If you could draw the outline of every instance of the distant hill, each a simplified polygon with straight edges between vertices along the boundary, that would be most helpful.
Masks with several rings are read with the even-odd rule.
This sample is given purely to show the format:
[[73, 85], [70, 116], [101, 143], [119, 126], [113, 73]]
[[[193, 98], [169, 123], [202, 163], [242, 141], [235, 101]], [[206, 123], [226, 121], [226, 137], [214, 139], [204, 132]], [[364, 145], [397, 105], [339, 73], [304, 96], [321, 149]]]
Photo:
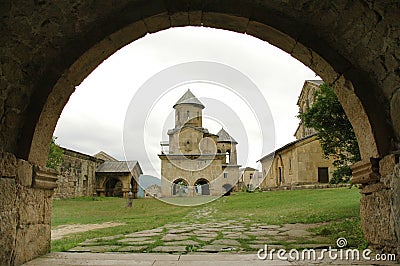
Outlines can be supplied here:
[[139, 184], [138, 197], [143, 198], [144, 196], [144, 189], [154, 184], [161, 186], [161, 181], [159, 178], [149, 175], [143, 175], [139, 176]]

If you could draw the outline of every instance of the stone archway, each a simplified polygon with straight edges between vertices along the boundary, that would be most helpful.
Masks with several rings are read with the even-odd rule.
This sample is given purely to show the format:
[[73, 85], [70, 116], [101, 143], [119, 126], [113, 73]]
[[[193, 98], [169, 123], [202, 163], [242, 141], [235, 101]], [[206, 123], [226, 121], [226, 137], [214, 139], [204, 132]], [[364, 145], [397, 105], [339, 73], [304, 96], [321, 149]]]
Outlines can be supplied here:
[[189, 191], [188, 190], [188, 182], [182, 178], [180, 178], [175, 180], [174, 179], [172, 186], [172, 196], [180, 196], [178, 197], [188, 196]]
[[[268, 42], [287, 52], [313, 70], [334, 88], [354, 128], [359, 143], [363, 161], [354, 167], [355, 181], [363, 184], [361, 210], [365, 235], [370, 243], [392, 250], [399, 246], [400, 224], [399, 173], [393, 170], [400, 160], [394, 151], [400, 148], [400, 121], [399, 26], [400, 8], [397, 1], [374, 2], [361, 0], [349, 1], [253, 1], [249, 0], [227, 1], [162, 1], [122, 0], [117, 3], [105, 1], [96, 5], [89, 2], [72, 3], [61, 0], [56, 3], [44, 1], [32, 1], [28, 3], [5, 1], [1, 4], [2, 15], [0, 73], [1, 86], [0, 109], [1, 188], [5, 190], [5, 200], [18, 203], [18, 208], [11, 205], [2, 210], [1, 217], [12, 217], [7, 214], [12, 212], [16, 218], [3, 226], [11, 235], [2, 236], [4, 243], [3, 254], [15, 254], [5, 261], [18, 264], [49, 250], [49, 240], [28, 239], [28, 231], [49, 232], [49, 221], [24, 220], [18, 216], [19, 209], [24, 209], [28, 204], [18, 201], [21, 195], [32, 193], [46, 200], [51, 196], [54, 173], [39, 167], [45, 164], [47, 151], [57, 120], [74, 89], [90, 72], [106, 58], [125, 45], [145, 35], [172, 27], [189, 25], [219, 28], [249, 34]], [[25, 243], [33, 243], [45, 241], [46, 245], [33, 245], [29, 253], [20, 252]], [[25, 233], [21, 228], [25, 225], [31, 225]]]
[[123, 187], [122, 183], [119, 179], [115, 178], [108, 178], [105, 182], [104, 189], [105, 187], [105, 196], [108, 197], [123, 197]]
[[225, 196], [229, 196], [231, 194], [233, 187], [231, 184], [224, 184], [222, 187], [222, 195]]
[[200, 179], [198, 179], [194, 184], [194, 188], [197, 196], [198, 195], [210, 195], [210, 185], [209, 181], [203, 178]]

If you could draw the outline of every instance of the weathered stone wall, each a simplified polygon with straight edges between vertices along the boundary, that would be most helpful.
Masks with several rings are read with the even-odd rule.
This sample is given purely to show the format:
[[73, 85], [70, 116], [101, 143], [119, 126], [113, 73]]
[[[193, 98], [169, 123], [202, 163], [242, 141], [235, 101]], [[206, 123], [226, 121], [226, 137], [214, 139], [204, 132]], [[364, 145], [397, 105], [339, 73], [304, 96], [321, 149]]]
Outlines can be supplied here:
[[[211, 195], [221, 195], [223, 182], [227, 182], [231, 180], [223, 180], [223, 174], [222, 163], [225, 158], [225, 155], [218, 155], [214, 158], [211, 156], [207, 159], [190, 160], [184, 156], [171, 156], [161, 155], [161, 173], [162, 177], [161, 182], [161, 191], [162, 197], [172, 197], [172, 190], [173, 182], [178, 179], [183, 178], [188, 184], [188, 186], [193, 187], [196, 181], [200, 179], [204, 179], [208, 181], [210, 185], [210, 191]], [[191, 190], [188, 196], [193, 196], [193, 189]]]
[[[319, 141], [315, 135], [307, 139], [300, 140], [296, 143], [276, 152], [271, 165], [271, 158], [266, 157], [261, 160], [263, 170], [263, 174], [265, 177], [261, 187], [262, 189], [271, 188], [279, 186], [292, 186], [304, 184], [311, 184], [318, 183], [318, 167], [327, 167], [328, 171], [329, 179], [331, 179], [333, 170], [334, 170], [332, 158], [326, 159], [323, 155], [322, 149]], [[282, 168], [282, 184], [279, 184], [279, 168]]]
[[364, 184], [361, 191], [362, 195], [360, 205], [362, 225], [365, 237], [372, 248], [386, 252], [394, 252], [400, 255], [400, 170], [399, 155], [392, 154], [385, 157], [379, 162], [379, 167], [380, 179], [375, 182]]
[[57, 180], [58, 187], [55, 189], [54, 198], [67, 198], [85, 196], [91, 196], [96, 193], [96, 178], [95, 173], [97, 166], [104, 161], [91, 156], [74, 151], [66, 149], [64, 149], [63, 163], [60, 167], [60, 175], [58, 181]]
[[160, 185], [154, 184], [144, 190], [144, 198], [157, 198], [161, 196], [161, 187], [159, 186]]
[[50, 251], [51, 218], [52, 198], [53, 189], [55, 186], [55, 177], [57, 173], [50, 170], [38, 168], [23, 160], [17, 159], [14, 155], [2, 152], [0, 155], [0, 196], [1, 200], [0, 209], [0, 237], [1, 241], [0, 256], [0, 265], [18, 265]]

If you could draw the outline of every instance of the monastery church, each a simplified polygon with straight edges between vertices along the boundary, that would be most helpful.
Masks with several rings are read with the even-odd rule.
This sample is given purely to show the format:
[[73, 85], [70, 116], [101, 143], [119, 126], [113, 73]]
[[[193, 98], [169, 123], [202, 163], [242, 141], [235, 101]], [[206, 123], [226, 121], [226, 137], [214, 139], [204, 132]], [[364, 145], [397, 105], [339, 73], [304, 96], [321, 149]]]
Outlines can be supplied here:
[[[310, 185], [314, 187], [321, 187], [328, 184], [332, 177], [332, 173], [334, 169], [333, 164], [333, 158], [326, 158], [324, 157], [320, 142], [317, 137], [315, 129], [305, 127], [301, 121], [294, 135], [296, 140], [287, 144], [271, 153], [265, 156], [259, 160], [262, 166], [262, 174], [264, 179], [260, 187], [265, 190], [277, 188], [288, 189], [298, 186]], [[319, 90], [324, 81], [321, 80], [306, 80], [304, 84], [297, 103], [300, 113], [305, 112], [314, 102], [315, 98], [314, 93]]]
[[205, 195], [217, 196], [231, 193], [230, 192], [239, 179], [239, 166], [237, 163], [237, 152], [236, 148], [237, 142], [234, 138], [230, 136], [226, 130], [222, 128], [217, 134], [210, 133], [202, 124], [202, 113], [205, 106], [194, 95], [189, 89], [173, 106], [175, 110], [175, 127], [167, 131], [169, 139], [168, 143], [162, 143], [163, 151], [158, 155], [161, 160], [161, 193], [163, 197], [168, 197], [187, 196], [191, 197]]

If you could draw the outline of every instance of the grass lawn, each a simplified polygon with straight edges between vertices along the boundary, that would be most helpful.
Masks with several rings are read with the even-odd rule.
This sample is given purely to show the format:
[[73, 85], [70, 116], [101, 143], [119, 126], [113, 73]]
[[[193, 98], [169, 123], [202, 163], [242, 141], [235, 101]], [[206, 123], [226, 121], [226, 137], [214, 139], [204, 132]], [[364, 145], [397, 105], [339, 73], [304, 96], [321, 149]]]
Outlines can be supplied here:
[[305, 223], [330, 222], [330, 223], [314, 230], [318, 233], [335, 239], [339, 236], [346, 237], [352, 246], [360, 247], [364, 245], [359, 219], [359, 205], [360, 195], [357, 188], [340, 188], [338, 189], [303, 190], [245, 193], [247, 192], [234, 193], [230, 196], [221, 198], [206, 205], [191, 207], [181, 207], [168, 204], [152, 199], [134, 199], [132, 208], [125, 208], [125, 200], [118, 198], [82, 198], [53, 201], [53, 208], [52, 227], [67, 224], [73, 224], [100, 223], [113, 221], [126, 223], [126, 225], [74, 234], [59, 240], [52, 241], [52, 251], [59, 251], [67, 250], [86, 239], [91, 238], [131, 233], [137, 231], [158, 227], [168, 223], [172, 223], [182, 221], [186, 215], [192, 211], [206, 206], [214, 210], [210, 216], [201, 218], [199, 222], [206, 221], [211, 218], [221, 220], [240, 218], [246, 218], [253, 223], [258, 222], [265, 224]]

